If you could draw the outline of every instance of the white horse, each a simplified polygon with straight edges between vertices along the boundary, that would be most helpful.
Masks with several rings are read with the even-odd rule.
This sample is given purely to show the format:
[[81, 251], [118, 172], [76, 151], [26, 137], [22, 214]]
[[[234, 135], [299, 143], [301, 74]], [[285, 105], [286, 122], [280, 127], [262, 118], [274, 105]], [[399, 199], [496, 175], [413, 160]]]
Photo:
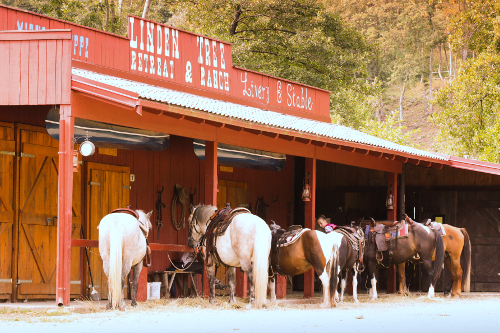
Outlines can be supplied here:
[[[267, 291], [268, 266], [271, 243], [271, 232], [265, 221], [255, 215], [248, 213], [244, 213], [234, 217], [224, 234], [215, 240], [217, 253], [222, 263], [228, 266], [228, 272], [230, 291], [230, 303], [235, 302], [235, 283], [236, 267], [240, 267], [247, 274], [250, 287], [250, 304], [257, 308], [261, 307], [265, 304]], [[191, 207], [191, 213], [188, 220], [190, 229], [188, 243], [191, 247], [202, 246], [206, 256], [205, 244], [200, 244], [202, 237], [206, 232], [210, 218], [218, 208], [208, 205], [199, 205]], [[210, 302], [215, 304], [215, 264], [207, 267], [210, 290]], [[217, 259], [212, 255], [213, 263]]]
[[112, 213], [105, 216], [100, 222], [98, 227], [99, 231], [99, 250], [103, 263], [104, 272], [108, 278], [108, 300], [107, 309], [116, 309], [125, 310], [125, 305], [123, 291], [127, 274], [129, 274], [133, 267], [133, 281], [131, 289], [132, 299], [132, 306], [136, 306], [138, 283], [139, 275], [143, 266], [143, 259], [146, 255], [147, 247], [146, 239], [151, 225], [150, 218], [153, 211], [146, 214], [143, 210], [136, 210], [139, 216], [138, 220], [133, 216], [126, 213]]

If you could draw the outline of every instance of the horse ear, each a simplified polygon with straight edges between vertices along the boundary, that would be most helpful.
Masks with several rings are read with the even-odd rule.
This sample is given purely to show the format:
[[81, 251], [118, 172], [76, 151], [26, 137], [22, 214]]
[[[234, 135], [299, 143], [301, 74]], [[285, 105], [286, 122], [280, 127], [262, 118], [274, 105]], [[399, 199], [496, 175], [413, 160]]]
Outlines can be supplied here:
[[373, 218], [369, 218], [371, 219], [371, 225], [374, 227], [376, 224], [375, 220]]
[[153, 210], [152, 210], [148, 213], [147, 212], [147, 217], [149, 220], [152, 214], [153, 214]]

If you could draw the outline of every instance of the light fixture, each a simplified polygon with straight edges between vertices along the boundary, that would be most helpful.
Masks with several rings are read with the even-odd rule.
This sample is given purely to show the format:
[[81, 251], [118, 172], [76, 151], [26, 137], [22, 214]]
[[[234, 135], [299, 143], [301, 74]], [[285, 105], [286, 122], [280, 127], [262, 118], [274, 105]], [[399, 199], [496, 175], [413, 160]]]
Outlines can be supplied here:
[[392, 193], [392, 185], [389, 185], [388, 193], [387, 195], [386, 202], [386, 206], [388, 210], [390, 210], [394, 209], [394, 201]]
[[[73, 147], [77, 142], [78, 140], [83, 138], [85, 140], [80, 144], [79, 151], [82, 156], [90, 156], [94, 154], [95, 150], [95, 146], [89, 139], [88, 132], [87, 130], [85, 138], [83, 137], [73, 138]], [[79, 161], [78, 160], [78, 151], [75, 149], [73, 149], [73, 170], [74, 172], [78, 172]]]
[[302, 195], [302, 200], [305, 201], [310, 201], [311, 195], [310, 190], [310, 186], [309, 182], [310, 178], [310, 174], [308, 171], [304, 180], [303, 190]]

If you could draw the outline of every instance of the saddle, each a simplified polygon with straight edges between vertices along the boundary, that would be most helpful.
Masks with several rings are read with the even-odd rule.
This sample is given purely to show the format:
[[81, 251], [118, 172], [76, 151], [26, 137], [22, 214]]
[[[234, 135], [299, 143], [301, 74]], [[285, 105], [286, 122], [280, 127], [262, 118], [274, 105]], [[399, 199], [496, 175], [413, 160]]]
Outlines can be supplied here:
[[367, 226], [369, 237], [371, 236], [370, 240], [375, 242], [377, 249], [377, 260], [382, 262], [383, 258], [382, 252], [389, 250], [389, 264], [393, 263], [392, 262], [393, 248], [393, 242], [395, 239], [396, 243], [395, 246], [397, 246], [397, 239], [401, 237], [408, 237], [408, 225], [404, 221], [398, 222], [400, 221], [391, 222], [393, 221], [375, 223], [372, 219], [372, 226], [374, 227]]
[[204, 236], [206, 241], [206, 265], [212, 267], [213, 263], [211, 259], [213, 257], [209, 254], [213, 254], [216, 262], [216, 266], [219, 266], [221, 264], [226, 265], [221, 261], [216, 249], [216, 241], [217, 237], [224, 235], [228, 227], [234, 218], [238, 215], [246, 213], [251, 213], [248, 209], [243, 207], [239, 207], [234, 209], [231, 208], [229, 203], [227, 203], [225, 208], [221, 210], [215, 212], [209, 220], [207, 230]]
[[151, 250], [149, 245], [148, 236], [149, 231], [145, 225], [139, 220], [139, 214], [134, 210], [130, 209], [131, 205], [128, 205], [127, 208], [120, 208], [114, 209], [111, 213], [111, 214], [116, 213], [122, 213], [130, 215], [137, 219], [140, 228], [145, 238], [147, 247], [146, 248], [146, 253], [144, 258], [143, 259], [143, 263], [146, 267], [150, 267], [151, 265]]
[[363, 232], [361, 228], [351, 224], [351, 226], [337, 226], [334, 231], [342, 234], [349, 242], [355, 251], [358, 251], [358, 261], [363, 265], [364, 240]]
[[434, 222], [429, 219], [424, 223], [422, 223], [426, 226], [434, 230], [439, 234], [442, 236], [446, 236], [446, 233], [444, 228], [442, 224], [437, 222]]
[[306, 228], [302, 228], [302, 226], [298, 225], [292, 225], [277, 239], [276, 246], [279, 247], [285, 247], [290, 245], [296, 242], [304, 232], [309, 230], [311, 229]]

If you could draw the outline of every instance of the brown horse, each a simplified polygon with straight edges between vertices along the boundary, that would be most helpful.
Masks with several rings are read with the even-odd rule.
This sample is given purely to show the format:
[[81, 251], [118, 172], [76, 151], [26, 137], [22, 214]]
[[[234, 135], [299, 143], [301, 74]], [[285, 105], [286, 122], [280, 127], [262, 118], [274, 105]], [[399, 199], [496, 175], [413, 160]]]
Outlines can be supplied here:
[[[323, 294], [324, 296], [323, 307], [329, 307], [336, 306], [335, 299], [335, 292], [337, 288], [339, 267], [338, 258], [338, 253], [343, 237], [341, 234], [335, 233], [326, 234], [322, 232], [313, 230], [305, 229], [296, 241], [286, 246], [282, 246], [278, 247], [278, 240], [286, 231], [273, 222], [270, 226], [272, 236], [271, 251], [271, 271], [284, 275], [296, 275], [305, 273], [312, 267], [319, 277], [323, 285]], [[270, 274], [269, 285], [271, 292], [271, 300], [276, 300], [275, 287], [275, 279], [274, 274]]]
[[[466, 292], [470, 292], [471, 257], [471, 247], [470, 238], [465, 228], [458, 228], [447, 224], [443, 224], [446, 235], [442, 237], [444, 243], [445, 253], [445, 264], [452, 276], [452, 280], [450, 282], [444, 289], [445, 295], [449, 295], [451, 290], [451, 297], [460, 297], [462, 289]], [[398, 265], [399, 285], [399, 293], [406, 293], [405, 274], [405, 264], [403, 263]], [[463, 269], [461, 265], [461, 257], [463, 253], [464, 264]], [[412, 219], [406, 216], [407, 221]]]

